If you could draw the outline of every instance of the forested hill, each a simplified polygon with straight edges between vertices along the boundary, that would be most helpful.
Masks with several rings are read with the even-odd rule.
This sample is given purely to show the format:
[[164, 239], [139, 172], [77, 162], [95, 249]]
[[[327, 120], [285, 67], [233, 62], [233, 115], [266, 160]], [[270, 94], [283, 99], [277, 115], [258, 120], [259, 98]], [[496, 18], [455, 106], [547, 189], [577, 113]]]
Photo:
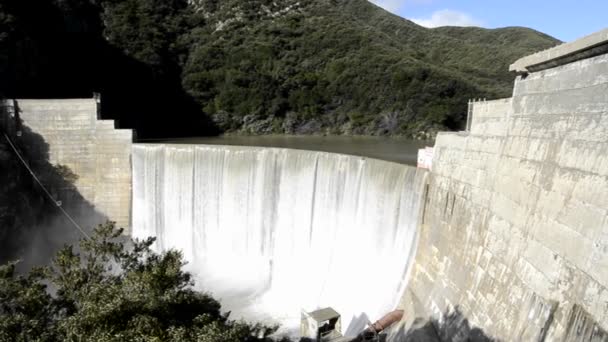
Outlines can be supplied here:
[[0, 89], [6, 96], [47, 97], [89, 96], [92, 91], [102, 92], [105, 116], [120, 120], [121, 126], [137, 128], [140, 137], [205, 134], [222, 132], [259, 133], [413, 135], [461, 125], [469, 98], [493, 98], [510, 96], [514, 75], [507, 73], [508, 65], [520, 57], [559, 44], [556, 39], [526, 28], [483, 29], [450, 27], [427, 29], [389, 13], [365, 0], [4, 0], [0, 5]]

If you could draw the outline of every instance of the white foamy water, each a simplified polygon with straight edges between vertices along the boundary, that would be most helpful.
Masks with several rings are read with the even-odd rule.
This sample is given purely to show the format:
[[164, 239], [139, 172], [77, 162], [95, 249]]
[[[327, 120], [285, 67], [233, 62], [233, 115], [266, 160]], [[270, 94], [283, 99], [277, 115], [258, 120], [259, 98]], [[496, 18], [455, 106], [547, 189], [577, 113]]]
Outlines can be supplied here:
[[221, 299], [224, 310], [233, 310], [233, 316], [256, 320], [274, 320], [290, 331], [297, 331], [301, 312], [331, 306], [342, 314], [344, 333], [355, 334], [364, 328], [367, 317], [373, 321], [394, 308], [402, 294], [414, 247], [424, 184], [424, 173], [408, 166], [358, 157], [309, 151], [248, 147], [197, 145], [142, 145], [133, 146], [133, 237], [157, 236], [155, 247], [158, 251], [174, 248], [180, 249], [189, 263], [187, 267], [197, 276], [197, 285]]

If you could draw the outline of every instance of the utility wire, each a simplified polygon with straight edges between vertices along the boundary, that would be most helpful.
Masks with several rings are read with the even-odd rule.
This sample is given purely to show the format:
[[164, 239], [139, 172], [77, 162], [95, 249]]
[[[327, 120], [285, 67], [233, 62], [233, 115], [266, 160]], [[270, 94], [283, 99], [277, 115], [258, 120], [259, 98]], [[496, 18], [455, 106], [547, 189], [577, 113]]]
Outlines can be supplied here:
[[79, 230], [86, 239], [90, 240], [90, 237], [85, 231], [65, 210], [62, 206], [62, 202], [55, 199], [48, 190], [42, 183], [29, 166], [24, 159], [18, 150], [9, 137], [5, 132], [4, 136], [11, 147], [18, 157], [21, 162], [25, 167], [34, 179], [40, 186], [49, 198], [55, 205], [66, 217], [74, 226], [75, 228]]

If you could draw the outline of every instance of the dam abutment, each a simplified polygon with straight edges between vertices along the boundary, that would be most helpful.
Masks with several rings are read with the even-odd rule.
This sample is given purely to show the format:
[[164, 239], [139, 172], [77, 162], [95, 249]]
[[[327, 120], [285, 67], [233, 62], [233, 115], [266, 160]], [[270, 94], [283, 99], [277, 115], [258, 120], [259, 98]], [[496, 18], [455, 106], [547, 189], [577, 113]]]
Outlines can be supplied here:
[[[129, 229], [131, 213], [131, 164], [130, 160], [133, 135], [132, 130], [116, 129], [113, 120], [99, 120], [98, 115], [98, 101], [94, 98], [89, 99], [74, 99], [34, 100], [28, 99], [6, 100], [2, 103], [3, 110], [0, 116], [3, 129], [16, 146], [23, 148], [27, 155], [41, 160], [26, 160], [27, 163], [48, 162], [61, 172], [72, 185], [74, 189], [56, 189], [53, 200], [68, 207], [92, 206], [100, 215], [114, 221], [120, 226]], [[99, 220], [88, 220], [83, 216], [78, 219], [88, 225], [103, 223]], [[43, 174], [39, 174], [43, 183], [52, 181]], [[70, 195], [74, 190], [80, 195], [76, 197]], [[28, 139], [35, 134], [36, 139]], [[34, 169], [34, 173], [43, 171]], [[56, 184], [45, 184], [52, 187]]]
[[[515, 63], [513, 68], [527, 74], [516, 79], [512, 98], [474, 103], [470, 131], [457, 133], [441, 133], [437, 138], [430, 181], [430, 196], [410, 288], [424, 310], [420, 315], [439, 316], [458, 307], [472, 323], [499, 339], [510, 340], [603, 341], [608, 339], [608, 171], [608, 54], [588, 55], [587, 48], [576, 43], [574, 49], [567, 44]], [[608, 41], [608, 29], [586, 38], [594, 43], [594, 49]], [[576, 49], [583, 49], [580, 59]], [[524, 67], [533, 63], [529, 71]]]

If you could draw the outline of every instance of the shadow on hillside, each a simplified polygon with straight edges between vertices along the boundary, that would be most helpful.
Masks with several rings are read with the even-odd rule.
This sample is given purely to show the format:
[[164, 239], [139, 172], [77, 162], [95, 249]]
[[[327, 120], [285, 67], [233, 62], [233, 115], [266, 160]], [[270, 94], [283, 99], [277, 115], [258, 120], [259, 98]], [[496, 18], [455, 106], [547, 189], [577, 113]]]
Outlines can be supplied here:
[[91, 84], [89, 95], [93, 91], [102, 93], [102, 118], [115, 119], [120, 128], [126, 128], [135, 129], [138, 138], [144, 139], [212, 135], [217, 135], [221, 132], [215, 125], [201, 110], [199, 106], [183, 89], [178, 72], [158, 77], [149, 67], [142, 63], [125, 56], [122, 52], [101, 40], [97, 40], [97, 44], [91, 48], [95, 55], [107, 56], [104, 60], [96, 63], [99, 68], [97, 77], [99, 86]]
[[98, 14], [99, 8], [93, 3], [84, 2], [67, 5], [68, 9], [61, 9], [51, 1], [19, 0], [8, 0], [3, 4], [5, 12], [11, 13], [16, 32], [10, 32], [9, 38], [0, 42], [0, 56], [8, 62], [0, 66], [0, 93], [9, 98], [90, 98], [94, 92], [102, 94], [102, 118], [116, 120], [120, 128], [135, 129], [139, 138], [163, 138], [183, 136], [217, 135], [219, 130], [208, 117], [203, 114], [201, 108], [183, 89], [180, 78], [181, 71], [176, 65], [161, 71], [155, 70], [148, 65], [128, 56], [122, 51], [109, 44], [103, 37], [103, 27]]
[[[58, 204], [68, 213], [85, 232], [90, 233], [93, 227], [106, 221], [107, 217], [98, 212], [79, 192], [74, 184], [78, 177], [66, 166], [52, 165], [49, 161], [49, 147], [42, 137], [27, 127], [17, 125], [16, 129], [21, 131], [21, 137], [11, 133], [11, 140], [45, 188], [41, 187], [23, 164], [4, 136], [5, 129], [0, 130], [0, 185], [3, 189], [0, 195], [0, 264], [16, 260], [22, 261], [17, 265], [19, 271], [26, 271], [33, 266], [48, 264], [59, 248], [66, 244], [72, 244], [82, 238], [82, 234], [58, 208]], [[57, 204], [46, 195], [45, 187], [53, 198], [61, 202]]]

